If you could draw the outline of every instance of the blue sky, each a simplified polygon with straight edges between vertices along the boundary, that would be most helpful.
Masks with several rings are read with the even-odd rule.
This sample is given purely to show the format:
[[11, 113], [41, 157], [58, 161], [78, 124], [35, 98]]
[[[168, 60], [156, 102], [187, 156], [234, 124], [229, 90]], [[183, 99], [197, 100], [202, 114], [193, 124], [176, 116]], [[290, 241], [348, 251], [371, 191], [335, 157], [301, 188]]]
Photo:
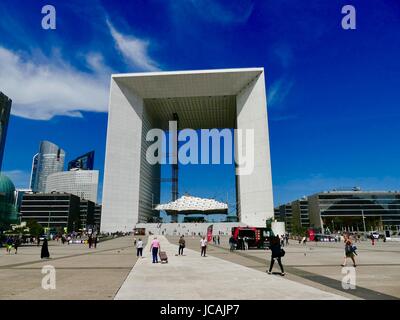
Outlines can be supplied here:
[[[67, 161], [83, 153], [94, 149], [96, 153], [95, 167], [102, 172], [104, 164], [109, 77], [111, 73], [143, 71], [253, 67], [265, 67], [274, 195], [275, 205], [312, 193], [339, 187], [360, 186], [364, 189], [400, 189], [400, 151], [398, 147], [400, 122], [400, 2], [393, 0], [300, 1], [294, 0], [243, 1], [177, 0], [109, 1], [51, 1], [57, 11], [57, 30], [41, 29], [41, 8], [49, 1], [3, 0], [0, 11], [0, 90], [13, 99], [12, 115], [9, 126], [2, 171], [12, 178], [17, 187], [28, 187], [32, 156], [37, 152], [40, 140], [47, 139], [61, 146], [67, 152]], [[216, 197], [224, 201], [227, 193], [233, 195], [233, 178], [226, 178], [232, 171], [231, 166], [201, 167], [195, 168], [181, 168], [180, 190], [194, 195]], [[355, 5], [357, 15], [357, 30], [341, 29], [341, 8], [346, 4]], [[164, 200], [169, 197], [169, 189], [165, 190]]]

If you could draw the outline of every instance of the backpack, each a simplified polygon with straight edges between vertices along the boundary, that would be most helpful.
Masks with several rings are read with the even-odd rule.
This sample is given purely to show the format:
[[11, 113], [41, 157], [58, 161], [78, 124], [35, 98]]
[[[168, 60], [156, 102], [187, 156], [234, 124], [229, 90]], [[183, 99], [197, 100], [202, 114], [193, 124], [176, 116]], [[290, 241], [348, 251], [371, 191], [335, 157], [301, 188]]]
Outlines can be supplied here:
[[285, 255], [285, 250], [283, 249], [281, 249], [280, 253], [280, 257], [284, 257]]

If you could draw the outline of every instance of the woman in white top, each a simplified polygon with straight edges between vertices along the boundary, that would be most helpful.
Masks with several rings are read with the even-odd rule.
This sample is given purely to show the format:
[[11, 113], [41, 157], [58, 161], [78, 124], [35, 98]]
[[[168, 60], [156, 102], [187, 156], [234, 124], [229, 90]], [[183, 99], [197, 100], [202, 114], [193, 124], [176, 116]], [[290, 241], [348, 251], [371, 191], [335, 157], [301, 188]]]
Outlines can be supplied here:
[[141, 239], [139, 239], [136, 243], [137, 253], [137, 257], [140, 257], [138, 256], [142, 257], [143, 247], [143, 243]]
[[207, 240], [206, 241], [205, 237], [204, 237], [200, 240], [201, 248], [201, 256], [207, 257], [206, 256]]

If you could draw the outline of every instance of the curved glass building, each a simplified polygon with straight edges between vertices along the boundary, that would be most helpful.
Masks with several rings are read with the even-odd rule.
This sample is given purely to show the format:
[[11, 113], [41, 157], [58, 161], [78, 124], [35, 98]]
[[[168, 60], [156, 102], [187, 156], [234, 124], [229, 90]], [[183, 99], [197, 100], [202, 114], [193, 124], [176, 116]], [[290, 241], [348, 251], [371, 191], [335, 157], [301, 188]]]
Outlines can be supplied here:
[[47, 178], [50, 174], [63, 171], [65, 155], [65, 151], [55, 144], [51, 142], [47, 141], [43, 141], [40, 143], [39, 152], [34, 157], [32, 168], [31, 179], [31, 187], [32, 191], [37, 192], [46, 192], [46, 184]]
[[8, 229], [10, 224], [17, 223], [18, 218], [16, 210], [14, 205], [15, 199], [15, 187], [13, 183], [7, 176], [0, 174], [0, 229], [4, 230]]

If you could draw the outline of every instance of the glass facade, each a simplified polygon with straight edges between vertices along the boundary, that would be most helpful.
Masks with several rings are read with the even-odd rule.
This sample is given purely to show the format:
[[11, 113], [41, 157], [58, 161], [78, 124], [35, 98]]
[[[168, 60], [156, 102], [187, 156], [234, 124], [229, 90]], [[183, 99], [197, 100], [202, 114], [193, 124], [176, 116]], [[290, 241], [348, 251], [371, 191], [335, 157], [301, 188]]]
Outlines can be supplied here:
[[31, 182], [31, 187], [32, 191], [37, 192], [46, 192], [46, 186], [47, 178], [50, 174], [63, 171], [65, 155], [65, 152], [56, 145], [48, 141], [42, 141], [40, 144], [39, 153], [34, 156], [32, 165]]
[[[386, 192], [368, 193], [364, 192], [342, 193], [334, 192], [336, 193], [326, 193], [318, 195], [321, 219], [328, 221], [334, 221], [333, 219], [329, 219], [329, 217], [348, 217], [359, 218], [358, 221], [366, 220], [368, 225], [372, 223], [376, 226], [385, 229], [389, 229], [393, 226], [399, 229], [400, 227], [400, 192]], [[360, 228], [360, 223], [356, 223], [357, 227]], [[355, 221], [358, 219], [352, 219]]]
[[5, 144], [7, 132], [9, 120], [12, 101], [12, 100], [8, 98], [8, 97], [1, 92], [0, 93], [0, 172], [1, 170]]
[[73, 160], [68, 163], [68, 170], [74, 169], [89, 170], [93, 170], [94, 166], [94, 151], [91, 151]]

